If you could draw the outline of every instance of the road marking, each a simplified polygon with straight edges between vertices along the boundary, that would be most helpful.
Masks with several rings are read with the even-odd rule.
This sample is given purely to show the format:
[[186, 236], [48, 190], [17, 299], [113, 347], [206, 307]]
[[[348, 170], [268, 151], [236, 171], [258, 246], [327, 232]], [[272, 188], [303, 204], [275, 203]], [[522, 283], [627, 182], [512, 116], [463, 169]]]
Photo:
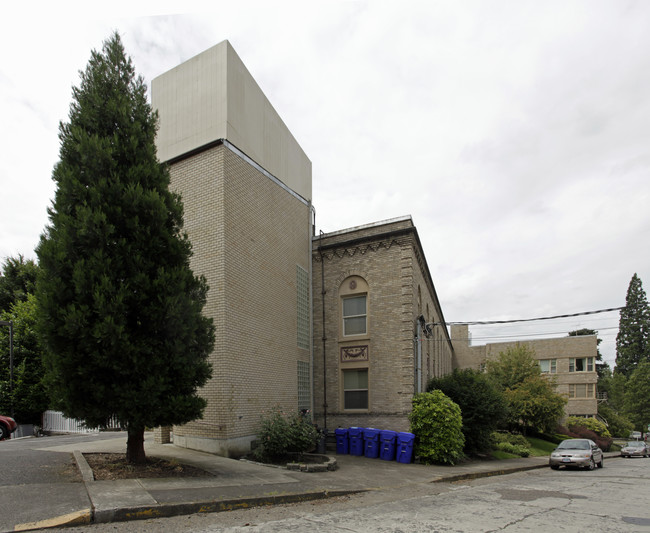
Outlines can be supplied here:
[[37, 529], [51, 528], [56, 527], [63, 526], [86, 525], [91, 523], [91, 512], [88, 508], [88, 510], [79, 511], [44, 520], [14, 525], [14, 531], [27, 531]]

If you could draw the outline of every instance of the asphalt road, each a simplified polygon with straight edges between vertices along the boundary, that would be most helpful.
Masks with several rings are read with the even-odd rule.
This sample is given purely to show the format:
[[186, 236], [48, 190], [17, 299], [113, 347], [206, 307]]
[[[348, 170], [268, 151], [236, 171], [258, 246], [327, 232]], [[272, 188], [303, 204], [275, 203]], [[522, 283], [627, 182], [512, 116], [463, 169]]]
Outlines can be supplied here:
[[324, 501], [192, 516], [61, 529], [61, 533], [140, 532], [153, 533], [173, 531], [198, 533], [221, 532], [337, 532], [493, 532], [553, 531], [574, 532], [592, 531], [628, 533], [638, 531], [650, 531], [650, 508], [646, 496], [650, 490], [650, 459], [641, 458], [627, 459], [616, 458], [607, 460], [604, 469], [589, 471], [544, 469], [515, 474], [454, 483], [429, 483], [398, 490], [378, 491]]
[[104, 438], [115, 438], [115, 433], [99, 433], [101, 434], [77, 435], [64, 435], [58, 436], [0, 441], [0, 463], [2, 467], [2, 474], [0, 478], [0, 486], [18, 485], [39, 483], [57, 483], [82, 482], [71, 453], [51, 452], [47, 451], [48, 447], [62, 445], [82, 441], [100, 440]]

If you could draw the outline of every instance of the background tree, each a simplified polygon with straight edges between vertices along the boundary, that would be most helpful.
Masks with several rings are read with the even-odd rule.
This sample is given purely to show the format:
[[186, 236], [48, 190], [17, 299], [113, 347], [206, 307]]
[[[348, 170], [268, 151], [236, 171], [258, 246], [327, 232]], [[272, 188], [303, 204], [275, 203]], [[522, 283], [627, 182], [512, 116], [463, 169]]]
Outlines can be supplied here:
[[10, 413], [12, 408], [15, 417], [18, 423], [40, 425], [43, 412], [48, 408], [48, 398], [43, 380], [45, 376], [41, 358], [42, 350], [39, 337], [36, 332], [36, 299], [34, 294], [27, 294], [25, 301], [18, 301], [12, 305], [10, 310], [0, 313], [0, 319], [13, 322], [14, 335], [13, 339], [14, 351], [13, 388], [10, 384], [9, 341], [9, 332], [7, 328], [0, 328], [0, 413]]
[[554, 388], [547, 378], [540, 375], [527, 377], [523, 382], [505, 390], [504, 394], [508, 407], [509, 423], [514, 427], [520, 427], [524, 435], [530, 428], [541, 432], [550, 432], [555, 428], [564, 414], [564, 409], [567, 402], [566, 398], [554, 392]]
[[535, 358], [535, 350], [524, 344], [518, 344], [514, 347], [510, 347], [504, 352], [500, 352], [496, 360], [488, 360], [486, 364], [488, 377], [502, 390], [508, 409], [508, 422], [511, 427], [517, 427], [525, 432], [531, 428], [543, 432], [553, 429], [563, 415], [567, 399], [554, 392], [554, 382], [548, 377], [542, 376], [539, 364]]
[[465, 438], [465, 446], [464, 450], [466, 454], [474, 454], [489, 451], [491, 447], [490, 435], [506, 420], [507, 408], [503, 395], [485, 373], [470, 369], [459, 370], [455, 369], [452, 374], [430, 380], [427, 386], [427, 391], [440, 390], [460, 407], [462, 416], [462, 431]]
[[625, 408], [625, 391], [628, 380], [624, 374], [620, 373], [613, 373], [608, 366], [598, 380], [598, 392], [604, 396], [605, 400], [598, 402], [598, 415], [604, 419], [607, 423], [613, 436], [626, 437], [633, 429], [633, 425], [627, 416]]
[[634, 425], [629, 420], [626, 416], [620, 414], [614, 410], [605, 402], [598, 403], [598, 414], [606, 423], [612, 436], [627, 438], [630, 432], [634, 429]]
[[[596, 366], [596, 370], [599, 378], [605, 374], [607, 369], [609, 369], [609, 365], [604, 361], [601, 353], [598, 347], [603, 340], [597, 337], [597, 345]], [[594, 330], [586, 328], [581, 329], [568, 332], [568, 336], [588, 336], [592, 335], [597, 336], [598, 332]]]
[[5, 259], [2, 265], [0, 275], [0, 311], [8, 311], [13, 304], [17, 302], [26, 301], [28, 294], [34, 294], [38, 268], [37, 264], [31, 259], [26, 260], [21, 254], [17, 258], [9, 257]]
[[624, 397], [625, 407], [628, 417], [634, 425], [634, 429], [641, 431], [645, 433], [650, 422], [650, 361], [641, 361], [628, 379]]
[[615, 371], [628, 376], [632, 373], [640, 361], [645, 360], [650, 361], [650, 307], [640, 279], [635, 272], [630, 282], [626, 297], [626, 306], [620, 311], [619, 330], [616, 340], [616, 366]]
[[158, 119], [147, 102], [144, 79], [136, 76], [132, 62], [126, 55], [117, 32], [104, 42], [102, 52], [93, 51], [78, 88], [74, 87], [68, 122], [60, 125], [60, 159], [52, 174], [57, 187], [53, 205], [49, 210], [50, 221], [37, 248], [41, 271], [37, 285], [39, 325], [47, 351], [45, 361], [52, 393], [66, 415], [83, 420], [90, 426], [103, 426], [115, 415], [128, 431], [127, 461], [140, 463], [146, 460], [143, 439], [145, 427], [186, 423], [201, 416], [206, 403], [196, 392], [211, 375], [207, 358], [215, 341], [212, 321], [200, 315], [208, 292], [205, 279], [195, 277], [188, 264], [192, 249], [187, 235], [182, 233], [183, 211], [180, 197], [170, 192], [168, 168], [158, 162], [154, 141]]
[[607, 403], [612, 409], [620, 414], [624, 413], [624, 394], [627, 383], [627, 379], [625, 375], [621, 373], [614, 373], [610, 371], [606, 371], [598, 381], [598, 391], [604, 394]]
[[527, 345], [518, 343], [516, 346], [507, 348], [505, 352], [500, 352], [496, 359], [491, 359], [486, 362], [487, 375], [503, 390], [511, 388], [520, 383], [529, 377], [539, 376], [541, 372], [539, 364], [534, 358], [535, 351]]

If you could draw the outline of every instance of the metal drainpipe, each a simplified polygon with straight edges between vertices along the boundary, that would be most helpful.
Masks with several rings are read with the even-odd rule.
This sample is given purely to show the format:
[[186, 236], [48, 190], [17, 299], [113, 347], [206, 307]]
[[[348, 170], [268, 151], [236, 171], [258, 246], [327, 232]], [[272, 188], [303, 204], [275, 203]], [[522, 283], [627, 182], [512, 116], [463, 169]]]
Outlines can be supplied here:
[[415, 348], [415, 362], [414, 360], [415, 368], [415, 384], [414, 391], [418, 393], [422, 392], [422, 342], [421, 337], [424, 333], [423, 328], [424, 318], [421, 314], [416, 320], [416, 329]]
[[324, 263], [324, 259], [322, 251], [321, 244], [323, 233], [321, 229], [319, 237], [319, 245], [318, 249], [321, 261], [321, 288], [322, 310], [322, 326], [323, 330], [322, 337], [323, 363], [323, 422], [325, 431], [327, 431], [327, 372], [326, 343], [327, 339], [326, 334], [326, 313], [325, 298], [326, 292], [325, 288]]
[[310, 384], [310, 407], [313, 418], [314, 412], [314, 354], [313, 331], [313, 262], [312, 258], [313, 250], [313, 239], [315, 231], [315, 223], [316, 213], [313, 205], [310, 200], [308, 204], [309, 248], [308, 264], [309, 270], [309, 326], [310, 330], [309, 334], [310, 354], [310, 371], [311, 375]]
[[417, 327], [416, 325], [415, 352], [415, 384], [414, 391], [417, 395], [417, 393], [421, 392], [420, 359], [421, 361], [421, 345], [420, 336], [421, 332], [420, 327], [420, 321], [416, 319]]

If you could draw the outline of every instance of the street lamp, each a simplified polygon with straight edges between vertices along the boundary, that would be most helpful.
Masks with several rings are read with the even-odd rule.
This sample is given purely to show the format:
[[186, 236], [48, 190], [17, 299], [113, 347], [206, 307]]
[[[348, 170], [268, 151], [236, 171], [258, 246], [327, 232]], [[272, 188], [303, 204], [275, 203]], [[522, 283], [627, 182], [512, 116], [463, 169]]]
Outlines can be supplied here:
[[14, 418], [13, 397], [13, 321], [0, 321], [0, 325], [9, 327], [9, 335], [10, 357], [10, 395], [11, 413], [11, 417]]

